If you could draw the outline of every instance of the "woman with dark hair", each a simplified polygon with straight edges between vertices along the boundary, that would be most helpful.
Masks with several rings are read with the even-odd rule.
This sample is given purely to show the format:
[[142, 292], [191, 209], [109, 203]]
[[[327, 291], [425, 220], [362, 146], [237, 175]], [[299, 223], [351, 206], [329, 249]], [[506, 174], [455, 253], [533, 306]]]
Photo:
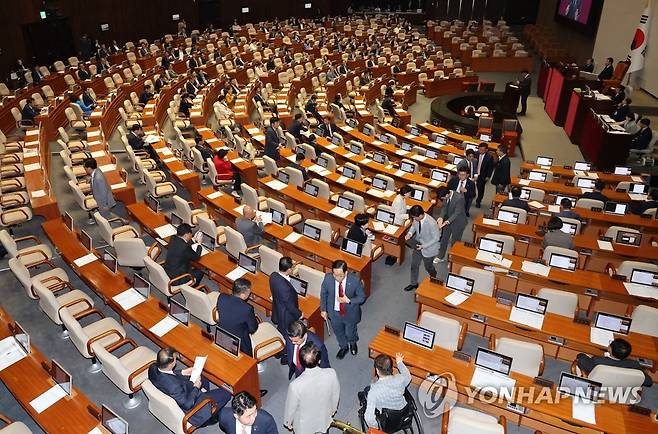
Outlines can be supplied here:
[[219, 180], [228, 180], [233, 179], [234, 183], [234, 190], [239, 194], [241, 194], [241, 177], [238, 171], [234, 172], [233, 169], [232, 164], [227, 157], [228, 153], [228, 149], [219, 149], [213, 159], [213, 163], [215, 166], [217, 172], [217, 176]]
[[547, 225], [547, 231], [542, 242], [542, 249], [550, 246], [563, 247], [561, 248], [573, 249], [574, 245], [573, 237], [569, 233], [562, 232], [563, 222], [560, 218], [554, 216], [549, 221]]

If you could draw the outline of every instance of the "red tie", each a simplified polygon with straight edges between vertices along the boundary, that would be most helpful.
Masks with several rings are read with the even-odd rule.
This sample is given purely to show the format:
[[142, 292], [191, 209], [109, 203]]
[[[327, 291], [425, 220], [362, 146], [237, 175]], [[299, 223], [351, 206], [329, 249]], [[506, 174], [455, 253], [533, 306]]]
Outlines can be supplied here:
[[[341, 317], [345, 316], [346, 312], [345, 303], [342, 303], [341, 301], [339, 308], [339, 313]], [[344, 297], [345, 295], [343, 286], [342, 282], [339, 282], [339, 297]]]
[[300, 360], [300, 351], [301, 345], [297, 345], [296, 348], [296, 360], [295, 364], [298, 371], [302, 369], [301, 363]]

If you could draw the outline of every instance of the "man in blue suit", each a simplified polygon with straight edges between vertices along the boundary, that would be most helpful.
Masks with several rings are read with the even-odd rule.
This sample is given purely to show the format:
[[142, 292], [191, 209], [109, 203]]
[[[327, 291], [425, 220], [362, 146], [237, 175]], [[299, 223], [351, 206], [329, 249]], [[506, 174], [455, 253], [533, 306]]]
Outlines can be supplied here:
[[233, 398], [231, 404], [231, 408], [223, 408], [219, 414], [219, 425], [223, 432], [227, 434], [243, 434], [247, 433], [256, 434], [278, 434], [278, 430], [274, 419], [266, 410], [256, 408], [256, 399], [247, 392], [243, 391], [236, 394]]
[[[282, 336], [286, 336], [289, 324], [302, 317], [302, 313], [298, 306], [298, 297], [296, 292], [290, 281], [290, 277], [293, 267], [293, 262], [290, 257], [284, 256], [279, 261], [279, 271], [271, 274], [269, 280], [270, 288], [272, 296], [272, 321], [277, 327]], [[288, 364], [285, 352], [281, 360], [281, 364]]]
[[365, 292], [361, 280], [357, 274], [347, 272], [347, 263], [343, 260], [337, 260], [332, 263], [332, 272], [326, 274], [321, 286], [320, 300], [321, 304], [321, 315], [325, 321], [329, 320], [334, 331], [340, 348], [337, 354], [337, 359], [343, 359], [349, 350], [352, 355], [356, 355], [358, 351], [357, 343], [358, 339], [357, 326], [361, 318], [361, 304], [365, 302]]
[[232, 288], [232, 295], [224, 294], [219, 295], [217, 303], [217, 310], [219, 317], [218, 326], [240, 338], [240, 350], [249, 357], [253, 357], [250, 335], [256, 332], [258, 326], [258, 322], [254, 312], [254, 308], [247, 302], [251, 292], [251, 282], [243, 278], [239, 278], [234, 281]]
[[[221, 387], [211, 390], [208, 380], [200, 377], [195, 383], [191, 382], [189, 377], [193, 368], [175, 369], [177, 362], [177, 354], [174, 349], [169, 347], [161, 349], [158, 353], [156, 362], [149, 367], [148, 377], [155, 387], [175, 400], [179, 407], [186, 413], [201, 401], [207, 398], [212, 399], [221, 410], [231, 398], [230, 393]], [[211, 425], [217, 422], [219, 413], [211, 414], [210, 404], [206, 404], [189, 419], [190, 424], [198, 427]]]
[[300, 359], [300, 349], [309, 341], [319, 348], [321, 353], [320, 368], [330, 368], [329, 358], [327, 348], [321, 339], [315, 334], [309, 331], [303, 321], [297, 319], [288, 325], [287, 333], [283, 336], [287, 336], [286, 343], [286, 351], [289, 356], [289, 381], [293, 376], [298, 377], [303, 373], [305, 369]]

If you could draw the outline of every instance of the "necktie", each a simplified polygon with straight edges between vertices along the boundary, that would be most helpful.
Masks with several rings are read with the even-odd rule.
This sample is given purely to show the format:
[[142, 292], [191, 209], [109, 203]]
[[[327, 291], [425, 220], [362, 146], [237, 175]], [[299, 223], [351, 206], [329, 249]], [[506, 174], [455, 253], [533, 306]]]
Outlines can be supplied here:
[[295, 360], [296, 369], [299, 371], [302, 368], [300, 360], [300, 351], [301, 345], [296, 345], [295, 354], [296, 359]]
[[459, 185], [458, 192], [462, 192], [461, 191], [464, 187], [464, 181], [460, 181]]
[[[339, 310], [339, 314], [341, 317], [345, 316], [346, 312], [345, 303], [340, 302]], [[343, 284], [342, 282], [339, 282], [339, 297], [343, 297], [345, 296]]]
[[419, 236], [420, 236], [422, 227], [422, 221], [418, 221], [418, 231], [417, 231]]
[[482, 162], [483, 162], [484, 156], [485, 155], [481, 154], [478, 157], [478, 164], [476, 173], [479, 174], [480, 174]]

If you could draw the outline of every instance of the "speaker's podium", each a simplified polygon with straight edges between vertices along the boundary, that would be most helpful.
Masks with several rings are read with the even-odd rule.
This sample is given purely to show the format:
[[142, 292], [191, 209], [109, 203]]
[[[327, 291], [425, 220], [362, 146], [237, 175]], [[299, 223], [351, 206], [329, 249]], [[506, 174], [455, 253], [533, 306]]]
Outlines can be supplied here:
[[629, 152], [632, 139], [632, 135], [626, 132], [623, 127], [614, 124], [614, 122], [608, 115], [596, 113], [592, 108], [584, 119], [583, 129], [581, 135], [580, 149], [584, 157], [595, 165], [598, 170], [609, 171], [613, 171], [616, 165], [625, 165]]
[[512, 114], [516, 114], [519, 103], [520, 95], [520, 90], [519, 86], [514, 83], [516, 82], [507, 82], [503, 96], [502, 104], [501, 108], [503, 112]]
[[594, 89], [599, 89], [601, 85], [597, 80], [593, 80], [589, 74], [585, 75], [579, 74], [578, 68], [570, 65], [559, 64], [550, 69], [544, 94], [545, 110], [555, 125], [564, 126], [573, 89], [588, 86]]

